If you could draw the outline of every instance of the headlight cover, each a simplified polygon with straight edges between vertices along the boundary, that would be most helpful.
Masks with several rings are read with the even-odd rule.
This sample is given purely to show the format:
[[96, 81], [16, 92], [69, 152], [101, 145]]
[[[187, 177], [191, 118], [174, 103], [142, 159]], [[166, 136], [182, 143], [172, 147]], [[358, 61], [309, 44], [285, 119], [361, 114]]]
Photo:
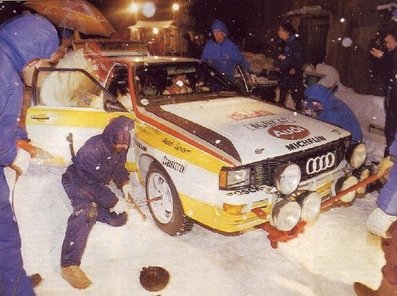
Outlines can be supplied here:
[[274, 182], [275, 180], [275, 185], [278, 191], [285, 195], [288, 195], [295, 191], [299, 184], [301, 179], [301, 171], [298, 165], [289, 163], [291, 164], [289, 164], [283, 165], [276, 169], [275, 173]]
[[310, 192], [311, 191], [306, 191], [298, 196], [296, 199], [299, 204], [300, 204], [302, 208], [301, 219], [304, 221], [312, 221], [316, 219], [320, 213], [321, 207], [321, 197], [319, 193], [314, 191]]
[[349, 160], [349, 162], [354, 169], [356, 169], [363, 165], [366, 159], [367, 153], [367, 148], [365, 143], [360, 143], [356, 145], [355, 145], [351, 152], [351, 154], [348, 160]]
[[272, 212], [270, 223], [280, 231], [289, 231], [295, 227], [299, 221], [301, 213], [301, 208], [299, 204], [295, 201], [279, 200], [274, 206]]
[[248, 187], [250, 184], [251, 172], [251, 168], [247, 167], [248, 168], [242, 168], [234, 170], [235, 169], [222, 169], [220, 173], [220, 178], [219, 182], [220, 186], [220, 189], [227, 190], [240, 188], [244, 187]]

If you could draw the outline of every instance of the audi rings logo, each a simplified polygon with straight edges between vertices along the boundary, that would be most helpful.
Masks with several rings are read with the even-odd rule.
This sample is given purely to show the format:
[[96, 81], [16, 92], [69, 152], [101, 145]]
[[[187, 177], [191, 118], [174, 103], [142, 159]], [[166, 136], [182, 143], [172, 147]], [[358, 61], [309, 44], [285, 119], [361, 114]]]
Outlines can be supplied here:
[[306, 173], [310, 175], [313, 174], [318, 173], [322, 171], [332, 167], [335, 163], [335, 157], [333, 153], [330, 152], [324, 155], [311, 158], [309, 159], [306, 164]]

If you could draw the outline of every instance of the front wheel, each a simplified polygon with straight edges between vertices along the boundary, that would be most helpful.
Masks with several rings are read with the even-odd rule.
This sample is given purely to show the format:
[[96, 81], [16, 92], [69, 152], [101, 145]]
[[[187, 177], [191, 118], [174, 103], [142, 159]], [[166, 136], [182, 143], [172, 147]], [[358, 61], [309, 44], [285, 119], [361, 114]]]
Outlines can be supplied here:
[[146, 179], [146, 197], [151, 214], [157, 226], [166, 233], [172, 236], [184, 234], [192, 229], [193, 225], [193, 220], [185, 215], [177, 192], [171, 179], [167, 173], [158, 164], [154, 163], [150, 166]]

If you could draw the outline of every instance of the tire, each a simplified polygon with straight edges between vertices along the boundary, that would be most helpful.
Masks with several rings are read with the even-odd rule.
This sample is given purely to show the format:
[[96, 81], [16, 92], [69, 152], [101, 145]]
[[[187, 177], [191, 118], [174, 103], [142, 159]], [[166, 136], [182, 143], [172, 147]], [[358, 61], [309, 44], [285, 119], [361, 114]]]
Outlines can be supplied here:
[[150, 165], [145, 184], [146, 193], [146, 197], [150, 212], [157, 226], [166, 233], [172, 236], [181, 235], [191, 230], [194, 224], [193, 220], [185, 215], [176, 189], [170, 177], [159, 164], [154, 163]]

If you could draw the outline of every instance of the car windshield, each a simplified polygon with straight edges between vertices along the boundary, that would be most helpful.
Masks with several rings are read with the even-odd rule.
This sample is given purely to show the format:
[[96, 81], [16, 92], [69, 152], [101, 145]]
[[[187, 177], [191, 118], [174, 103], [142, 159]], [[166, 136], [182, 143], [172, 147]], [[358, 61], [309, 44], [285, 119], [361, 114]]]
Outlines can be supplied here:
[[237, 83], [205, 63], [195, 62], [177, 63], [148, 64], [141, 65], [136, 68], [135, 82], [137, 94], [140, 104], [144, 105], [160, 103], [187, 101], [211, 99], [228, 96], [244, 95], [244, 92]]

